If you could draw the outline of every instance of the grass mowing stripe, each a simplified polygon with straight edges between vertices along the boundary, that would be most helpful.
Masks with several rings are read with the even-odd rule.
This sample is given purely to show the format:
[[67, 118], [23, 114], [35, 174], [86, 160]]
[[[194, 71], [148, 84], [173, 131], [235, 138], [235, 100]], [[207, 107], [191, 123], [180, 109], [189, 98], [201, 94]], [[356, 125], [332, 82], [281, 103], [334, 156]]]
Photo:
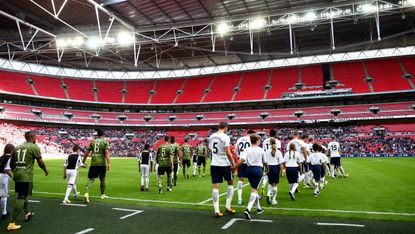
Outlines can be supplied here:
[[[263, 209], [268, 210], [277, 210], [294, 211], [317, 212], [343, 213], [369, 214], [374, 215], [382, 215], [405, 216], [415, 216], [415, 213], [407, 213], [391, 212], [373, 211], [351, 210], [342, 210], [324, 209], [302, 208], [291, 208], [269, 207], [263, 207]], [[133, 201], [142, 202], [156, 203], [175, 204], [187, 205], [196, 206], [211, 206], [211, 204], [204, 204], [188, 202], [180, 202], [160, 200], [137, 199], [135, 198], [111, 197], [106, 198], [108, 199], [117, 200]], [[41, 194], [58, 195], [66, 195], [63, 193], [54, 193], [37, 191], [33, 191], [33, 193]], [[232, 207], [245, 208], [245, 206], [240, 206], [236, 205]], [[96, 198], [100, 198], [100, 196], [91, 196], [89, 197]]]

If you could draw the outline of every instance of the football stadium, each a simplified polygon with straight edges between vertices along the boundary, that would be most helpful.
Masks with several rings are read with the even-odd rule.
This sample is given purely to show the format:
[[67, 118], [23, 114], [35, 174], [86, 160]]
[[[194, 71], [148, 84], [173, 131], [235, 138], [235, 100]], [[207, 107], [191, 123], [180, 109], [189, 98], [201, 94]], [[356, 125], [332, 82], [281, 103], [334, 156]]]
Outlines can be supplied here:
[[415, 0], [283, 0], [0, 0], [0, 233], [63, 234], [110, 233], [413, 233], [415, 229], [415, 27]]

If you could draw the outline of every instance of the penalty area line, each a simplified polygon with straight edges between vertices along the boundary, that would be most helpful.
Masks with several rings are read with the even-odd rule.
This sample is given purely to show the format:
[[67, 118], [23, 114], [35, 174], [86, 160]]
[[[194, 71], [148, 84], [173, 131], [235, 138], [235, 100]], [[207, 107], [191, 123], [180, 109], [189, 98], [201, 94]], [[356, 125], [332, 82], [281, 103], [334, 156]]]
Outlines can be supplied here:
[[359, 224], [355, 224], [339, 223], [316, 223], [316, 225], [323, 226], [338, 226], [353, 227], [360, 227], [362, 228], [366, 226], [364, 225]]
[[[324, 209], [300, 208], [293, 208], [271, 207], [262, 207], [266, 210], [273, 210], [294, 211], [317, 212], [328, 213], [326, 212], [333, 213], [351, 213], [358, 214], [379, 215], [383, 215], [404, 216], [415, 216], [415, 213], [405, 213], [391, 212], [369, 211], [342, 210]], [[127, 201], [144, 202], [153, 203], [176, 204], [181, 205], [200, 206], [211, 206], [211, 204], [203, 204], [191, 202], [165, 201], [167, 200], [152, 200], [132, 198], [114, 197], [109, 197], [106, 199], [113, 200], [122, 200]], [[37, 191], [33, 191], [34, 194], [57, 195], [61, 196], [65, 195], [64, 193], [44, 192]], [[240, 206], [236, 205], [232, 207], [245, 208], [245, 206]], [[88, 196], [91, 198], [100, 198], [100, 196]]]
[[74, 234], [82, 234], [90, 232], [96, 229], [92, 228], [89, 228], [87, 229], [86, 229], [76, 233]]

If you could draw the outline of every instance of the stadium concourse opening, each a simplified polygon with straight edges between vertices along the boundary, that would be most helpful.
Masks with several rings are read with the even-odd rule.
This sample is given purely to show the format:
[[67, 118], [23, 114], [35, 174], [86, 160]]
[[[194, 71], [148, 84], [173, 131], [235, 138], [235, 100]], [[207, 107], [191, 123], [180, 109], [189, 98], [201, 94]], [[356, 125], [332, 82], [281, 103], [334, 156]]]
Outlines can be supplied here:
[[415, 37], [413, 31], [415, 0], [332, 1], [314, 0], [266, 1], [229, 0], [225, 1], [190, 0], [182, 1], [136, 0], [31, 0], [0, 1], [0, 233], [11, 231], [18, 233], [151, 233], [274, 232], [363, 233], [410, 233], [415, 227], [414, 185], [415, 153]]

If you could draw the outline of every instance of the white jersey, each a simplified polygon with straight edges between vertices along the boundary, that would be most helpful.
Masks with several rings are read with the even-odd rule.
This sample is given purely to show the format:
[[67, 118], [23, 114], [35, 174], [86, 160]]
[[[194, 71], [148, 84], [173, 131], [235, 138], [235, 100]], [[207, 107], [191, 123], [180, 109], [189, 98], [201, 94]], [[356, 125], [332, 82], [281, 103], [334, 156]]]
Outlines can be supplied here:
[[215, 132], [217, 133], [212, 134], [209, 139], [209, 149], [211, 150], [212, 154], [212, 160], [211, 165], [214, 166], [230, 166], [231, 164], [228, 159], [227, 157], [225, 148], [230, 146], [230, 137], [224, 133], [219, 132]]
[[237, 140], [235, 147], [235, 155], [239, 158], [246, 148], [252, 147], [251, 146], [250, 136], [248, 135], [243, 137], [242, 137]]
[[328, 148], [330, 152], [330, 156], [331, 158], [336, 157], [341, 157], [339, 152], [340, 148], [340, 144], [337, 142], [336, 142], [333, 141], [328, 144]]
[[263, 167], [263, 164], [266, 163], [265, 153], [262, 148], [258, 147], [260, 146], [256, 146], [254, 147], [250, 147], [245, 149], [243, 154], [241, 154], [241, 159], [244, 159], [247, 164], [247, 166], [258, 166]]
[[293, 155], [292, 151], [290, 157], [290, 152], [289, 152], [288, 150], [285, 154], [284, 159], [286, 168], [287, 167], [298, 167], [301, 161], [300, 159], [300, 155], [296, 150]]
[[[270, 139], [272, 138], [268, 138], [264, 140], [262, 147], [264, 150], [265, 151], [270, 150], [271, 148]], [[281, 141], [275, 138], [276, 144], [277, 149], [281, 149]]]
[[307, 143], [307, 150], [309, 153], [309, 154], [313, 152], [313, 148], [312, 150], [313, 143]]
[[326, 157], [323, 153], [319, 152], [315, 152], [317, 153], [312, 153], [308, 156], [307, 161], [309, 163], [312, 165], [321, 165], [326, 162], [325, 156]]
[[268, 165], [273, 166], [281, 164], [284, 162], [284, 157], [283, 159], [282, 153], [281, 151], [277, 149], [275, 153], [275, 156], [272, 156], [271, 151], [272, 153], [272, 150], [268, 150], [265, 152], [266, 158]]
[[302, 151], [301, 148], [303, 147], [307, 149], [307, 145], [303, 140], [299, 139], [294, 139], [292, 140], [288, 143], [286, 148], [287, 152], [289, 151], [289, 147], [291, 144], [295, 144], [296, 148], [296, 152], [299, 153], [300, 157], [300, 162], [304, 162], [305, 160], [305, 158], [303, 154], [302, 155]]

